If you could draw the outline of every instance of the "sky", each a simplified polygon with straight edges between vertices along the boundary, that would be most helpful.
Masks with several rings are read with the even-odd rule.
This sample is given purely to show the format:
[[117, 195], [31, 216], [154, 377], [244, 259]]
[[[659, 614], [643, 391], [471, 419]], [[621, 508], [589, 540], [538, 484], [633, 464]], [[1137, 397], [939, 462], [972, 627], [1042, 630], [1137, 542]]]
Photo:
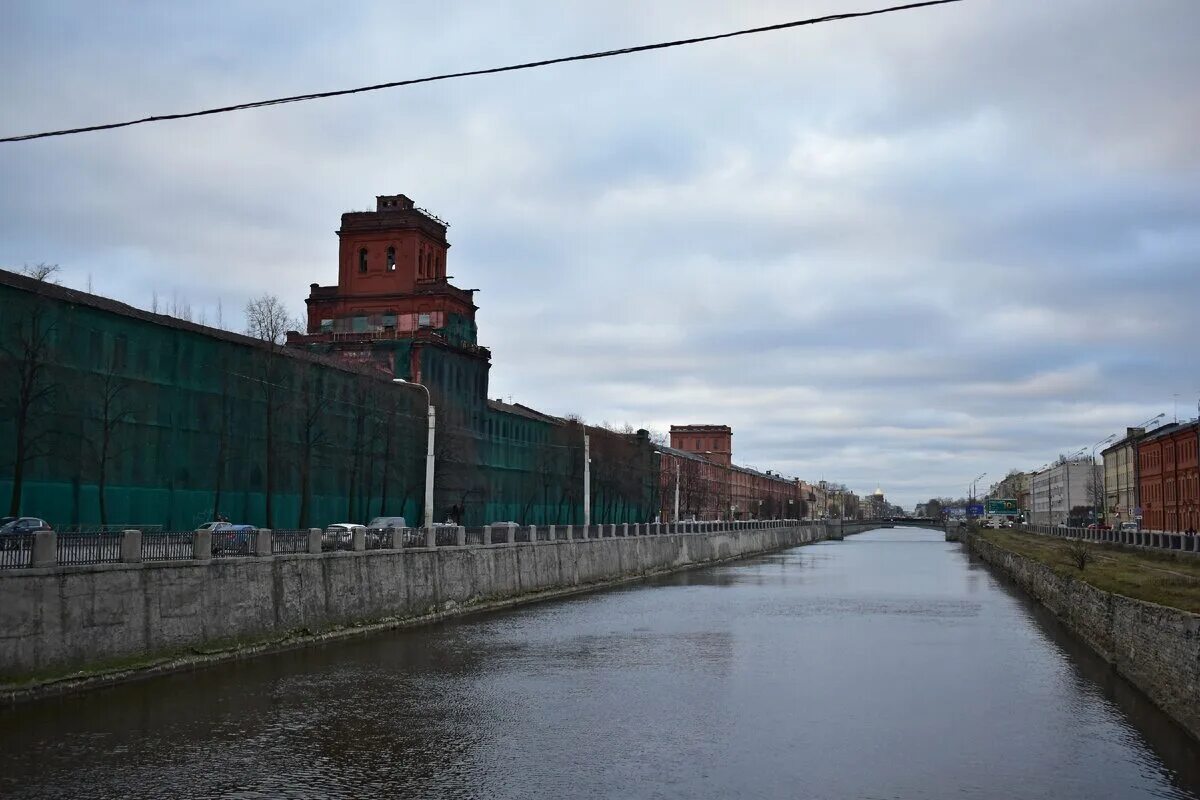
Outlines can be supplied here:
[[[664, 431], [672, 424], [729, 424], [737, 463], [885, 494], [906, 508], [934, 496], [963, 496], [976, 474], [987, 484], [1013, 469], [1033, 469], [1157, 415], [1195, 417], [1200, 396], [1200, 51], [1200, 4], [1190, 0], [966, 0], [961, 3], [655, 52], [0, 147], [0, 267], [57, 262], [64, 283], [145, 307], [187, 305], [194, 316], [238, 330], [246, 300], [269, 291], [299, 314], [310, 283], [335, 284], [339, 214], [374, 208], [375, 195], [404, 193], [451, 224], [448, 270], [457, 286], [478, 289], [480, 342], [493, 351], [490, 395], [561, 415]], [[0, 5], [0, 133], [12, 135], [622, 47], [887, 5], [882, 2], [633, 0], [478, 3], [74, 2], [16, 0]]]

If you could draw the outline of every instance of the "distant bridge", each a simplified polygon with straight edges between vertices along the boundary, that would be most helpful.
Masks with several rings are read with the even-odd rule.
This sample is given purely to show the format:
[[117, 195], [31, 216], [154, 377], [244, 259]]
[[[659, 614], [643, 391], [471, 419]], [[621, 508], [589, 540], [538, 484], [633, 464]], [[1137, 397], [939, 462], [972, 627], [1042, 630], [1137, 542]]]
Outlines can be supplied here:
[[872, 529], [879, 528], [912, 527], [945, 530], [947, 525], [944, 521], [926, 517], [893, 517], [874, 520], [862, 520], [859, 524], [871, 526]]

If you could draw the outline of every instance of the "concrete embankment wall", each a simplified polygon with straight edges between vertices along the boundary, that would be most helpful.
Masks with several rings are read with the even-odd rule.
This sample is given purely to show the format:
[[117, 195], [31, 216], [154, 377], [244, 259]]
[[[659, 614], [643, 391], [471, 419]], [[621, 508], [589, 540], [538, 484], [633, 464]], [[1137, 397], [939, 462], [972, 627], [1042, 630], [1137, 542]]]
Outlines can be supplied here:
[[[271, 639], [278, 646], [362, 626], [395, 624], [593, 587], [645, 575], [697, 566], [841, 536], [838, 526], [763, 523], [761, 528], [484, 546], [421, 548], [129, 564], [114, 564], [15, 570], [0, 575], [0, 673], [8, 684], [33, 682], [124, 660], [132, 663], [158, 655], [217, 650], [233, 654]], [[844, 533], [857, 532], [858, 526], [846, 525]]]
[[1161, 708], [1185, 727], [1193, 737], [1200, 739], [1200, 615], [1190, 613], [1104, 591], [1074, 578], [1061, 576], [1040, 562], [998, 547], [976, 535], [963, 536], [970, 549], [986, 562], [1000, 569], [1049, 609]]

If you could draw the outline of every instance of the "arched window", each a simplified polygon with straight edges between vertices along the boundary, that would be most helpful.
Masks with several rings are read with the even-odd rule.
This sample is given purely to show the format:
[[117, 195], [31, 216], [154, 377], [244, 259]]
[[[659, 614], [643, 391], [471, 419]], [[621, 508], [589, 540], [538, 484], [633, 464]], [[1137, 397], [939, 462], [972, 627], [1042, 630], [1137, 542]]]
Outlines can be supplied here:
[[358, 269], [359, 273], [367, 273], [367, 256], [368, 252], [366, 248], [362, 248], [359, 252], [359, 260]]
[[395, 248], [390, 245], [387, 249], [387, 257], [386, 266], [388, 272], [394, 272], [396, 268]]

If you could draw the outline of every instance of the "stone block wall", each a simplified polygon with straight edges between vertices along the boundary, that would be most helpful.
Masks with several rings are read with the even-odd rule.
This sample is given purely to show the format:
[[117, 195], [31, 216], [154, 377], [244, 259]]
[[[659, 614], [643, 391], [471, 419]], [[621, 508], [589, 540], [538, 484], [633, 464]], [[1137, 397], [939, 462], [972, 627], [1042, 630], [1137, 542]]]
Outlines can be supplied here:
[[1182, 724], [1195, 738], [1200, 739], [1200, 615], [1147, 602], [1104, 591], [1072, 577], [1059, 575], [1045, 564], [1003, 549], [974, 535], [965, 537], [971, 550], [1015, 580], [1022, 588], [1048, 608], [1116, 668], [1118, 672], [1144, 692], [1157, 705]]
[[368, 624], [400, 624], [407, 620], [505, 604], [532, 596], [550, 596], [644, 575], [702, 565], [858, 532], [864, 526], [768, 523], [755, 528], [505, 544], [299, 554], [189, 561], [107, 564], [11, 570], [0, 573], [0, 675], [9, 684], [36, 676], [42, 679], [123, 659], [134, 660], [199, 648], [237, 652], [239, 643], [250, 644], [274, 637], [305, 637]]

